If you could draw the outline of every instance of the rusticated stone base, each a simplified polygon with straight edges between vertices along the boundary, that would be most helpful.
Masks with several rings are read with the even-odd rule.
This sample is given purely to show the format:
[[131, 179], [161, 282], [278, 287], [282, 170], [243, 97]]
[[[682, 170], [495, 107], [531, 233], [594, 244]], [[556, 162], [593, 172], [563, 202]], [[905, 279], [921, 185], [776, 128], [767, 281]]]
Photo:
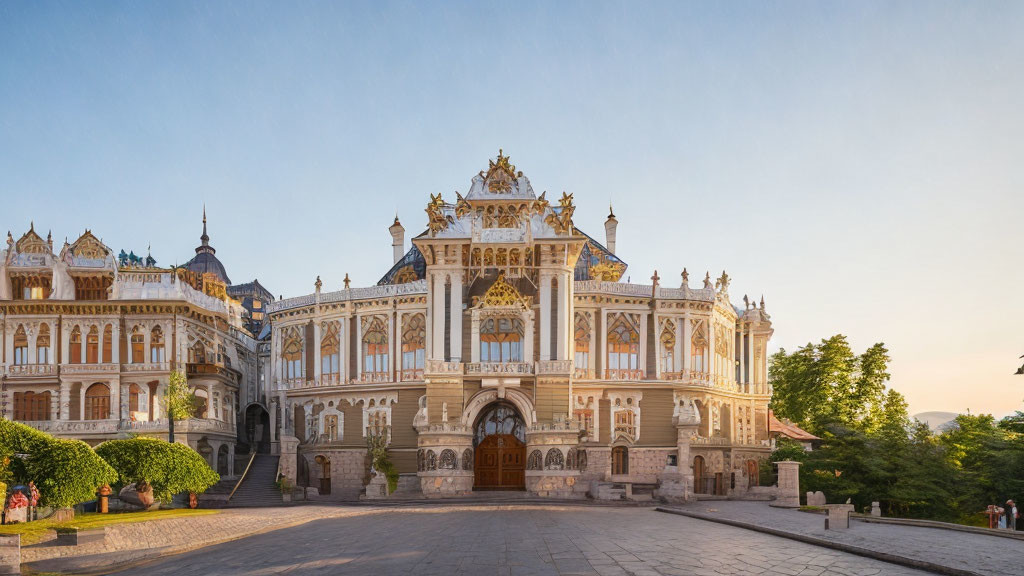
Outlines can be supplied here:
[[472, 471], [450, 470], [420, 472], [420, 484], [423, 495], [427, 498], [438, 498], [464, 496], [472, 492], [474, 480], [474, 475]]

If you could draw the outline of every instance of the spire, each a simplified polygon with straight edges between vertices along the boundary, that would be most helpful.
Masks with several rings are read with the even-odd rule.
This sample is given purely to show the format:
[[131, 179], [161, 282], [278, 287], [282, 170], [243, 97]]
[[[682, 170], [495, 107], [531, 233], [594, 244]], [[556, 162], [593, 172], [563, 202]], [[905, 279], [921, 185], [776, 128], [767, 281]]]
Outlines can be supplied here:
[[202, 245], [207, 247], [209, 244], [209, 237], [207, 233], [207, 219], [206, 215], [205, 202], [203, 208], [203, 216], [202, 220], [203, 224], [203, 232], [201, 237]]

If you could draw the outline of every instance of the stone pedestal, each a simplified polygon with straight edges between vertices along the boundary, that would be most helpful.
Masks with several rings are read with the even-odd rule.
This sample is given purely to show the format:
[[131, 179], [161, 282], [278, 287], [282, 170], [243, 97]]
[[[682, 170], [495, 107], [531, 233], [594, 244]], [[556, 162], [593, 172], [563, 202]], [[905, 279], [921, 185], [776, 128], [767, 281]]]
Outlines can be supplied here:
[[806, 506], [816, 506], [820, 507], [825, 506], [827, 502], [825, 495], [820, 491], [815, 492], [806, 492]]
[[799, 471], [800, 463], [793, 461], [781, 461], [776, 463], [778, 470], [778, 494], [776, 500], [771, 503], [770, 506], [789, 508], [798, 508], [800, 504], [799, 481]]
[[291, 482], [293, 486], [297, 484], [297, 464], [299, 440], [293, 436], [283, 435], [280, 439], [280, 456], [279, 465], [281, 473]]
[[874, 517], [881, 517], [880, 505], [878, 501], [872, 501], [870, 515]]
[[16, 575], [21, 574], [20, 534], [0, 536], [0, 574], [5, 575]]
[[824, 506], [828, 511], [828, 530], [844, 530], [849, 528], [850, 524], [850, 514], [854, 509], [853, 504], [835, 504]]
[[579, 451], [578, 447], [579, 429], [575, 422], [564, 421], [547, 424], [536, 424], [526, 434], [527, 445], [526, 449], [527, 467], [525, 474], [526, 490], [535, 495], [543, 497], [570, 498], [581, 498], [585, 496], [585, 486], [576, 487], [580, 477]]
[[369, 500], [372, 499], [386, 499], [389, 495], [386, 475], [377, 472], [370, 480], [365, 489], [365, 498]]

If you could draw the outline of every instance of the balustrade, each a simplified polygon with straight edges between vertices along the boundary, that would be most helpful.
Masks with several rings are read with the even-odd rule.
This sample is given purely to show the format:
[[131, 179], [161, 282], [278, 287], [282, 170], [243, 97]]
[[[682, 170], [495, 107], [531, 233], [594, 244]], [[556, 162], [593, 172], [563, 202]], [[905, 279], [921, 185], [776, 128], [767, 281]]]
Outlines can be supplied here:
[[537, 374], [568, 374], [572, 372], [574, 361], [572, 360], [542, 360], [537, 363]]
[[392, 380], [389, 372], [362, 372], [360, 375], [360, 381], [363, 382], [377, 383], [384, 382], [391, 382]]
[[51, 376], [56, 374], [57, 370], [57, 366], [53, 364], [23, 364], [19, 365], [10, 365], [7, 370], [7, 375], [11, 377], [26, 376]]
[[642, 379], [644, 373], [640, 370], [622, 369], [606, 369], [605, 372], [604, 378], [608, 380], [617, 380], [621, 381], [636, 380]]
[[139, 363], [121, 364], [121, 371], [126, 373], [147, 372], [165, 372], [170, 370], [170, 362], [149, 362], [147, 363]]
[[96, 364], [62, 364], [60, 370], [63, 374], [90, 374], [99, 373], [120, 372], [120, 365], [113, 363], [98, 363]]
[[401, 371], [401, 377], [402, 381], [422, 381], [424, 378], [424, 369], [407, 369]]
[[499, 374], [530, 375], [533, 373], [533, 368], [530, 363], [522, 362], [482, 362], [478, 363], [469, 363], [465, 364], [466, 374]]
[[448, 362], [436, 360], [426, 360], [426, 373], [431, 374], [446, 374], [455, 375], [462, 374], [462, 363], [456, 362]]

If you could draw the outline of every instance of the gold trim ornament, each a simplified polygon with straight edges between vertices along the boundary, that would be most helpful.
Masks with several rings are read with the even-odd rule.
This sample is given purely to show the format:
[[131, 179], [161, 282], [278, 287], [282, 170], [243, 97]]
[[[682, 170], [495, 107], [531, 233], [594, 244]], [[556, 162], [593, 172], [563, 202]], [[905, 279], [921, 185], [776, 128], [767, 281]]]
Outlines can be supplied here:
[[449, 222], [448, 218], [443, 213], [443, 209], [445, 204], [440, 193], [436, 195], [430, 195], [430, 201], [425, 210], [428, 216], [428, 227], [432, 235], [436, 235], [439, 232], [447, 229]]
[[559, 201], [561, 211], [557, 214], [553, 212], [549, 214], [545, 220], [546, 223], [559, 234], [571, 234], [573, 227], [572, 217], [574, 212], [573, 195], [564, 192]]
[[485, 177], [489, 192], [499, 194], [503, 194], [511, 192], [511, 183], [517, 178], [515, 166], [510, 163], [509, 157], [503, 155], [503, 151], [499, 148], [499, 154], [496, 162], [489, 160], [489, 167]]
[[500, 272], [497, 278], [487, 290], [480, 302], [480, 306], [485, 308], [496, 307], [510, 307], [519, 305], [529, 309], [529, 304], [525, 298], [520, 294], [516, 288], [506, 281], [504, 272]]

